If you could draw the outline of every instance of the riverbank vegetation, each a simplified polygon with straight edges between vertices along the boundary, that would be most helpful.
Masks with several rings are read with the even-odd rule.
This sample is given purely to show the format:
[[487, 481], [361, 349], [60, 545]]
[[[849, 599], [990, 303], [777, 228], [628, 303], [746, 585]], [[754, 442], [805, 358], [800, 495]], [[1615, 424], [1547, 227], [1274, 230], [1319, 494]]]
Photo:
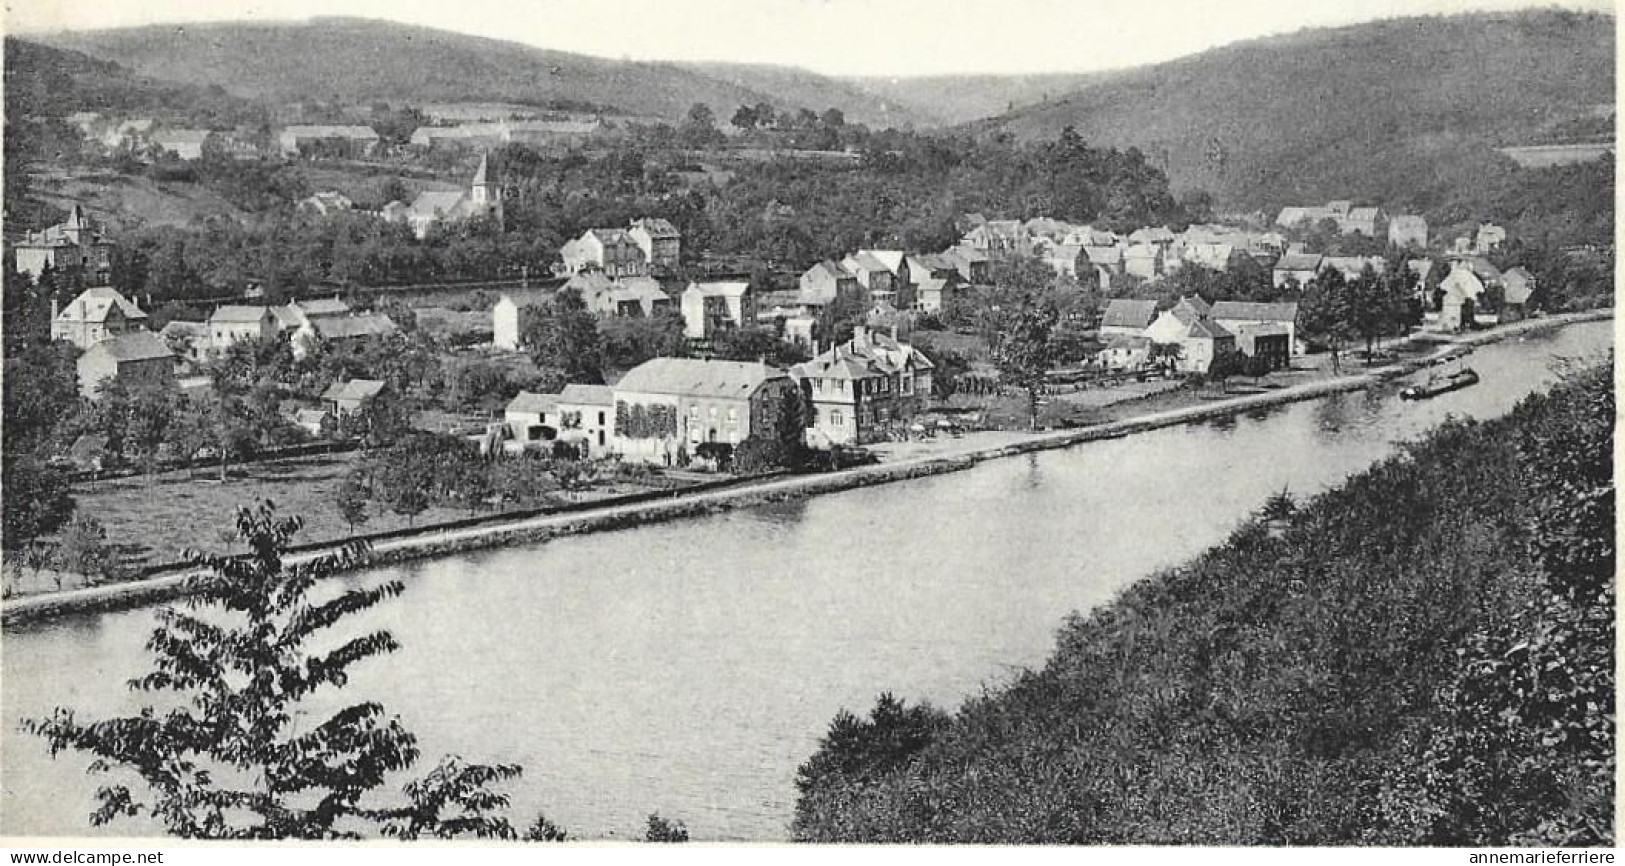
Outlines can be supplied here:
[[949, 714], [884, 698], [867, 718], [843, 712], [799, 775], [795, 836], [815, 842], [992, 842], [1150, 844], [1612, 845], [1614, 777], [1614, 495], [1611, 459], [1615, 408], [1610, 365], [1573, 373], [1551, 393], [1530, 397], [1499, 421], [1453, 421], [1336, 490], [1289, 508], [1278, 500], [1197, 561], [1138, 583], [1113, 604], [1067, 619], [1047, 664]]

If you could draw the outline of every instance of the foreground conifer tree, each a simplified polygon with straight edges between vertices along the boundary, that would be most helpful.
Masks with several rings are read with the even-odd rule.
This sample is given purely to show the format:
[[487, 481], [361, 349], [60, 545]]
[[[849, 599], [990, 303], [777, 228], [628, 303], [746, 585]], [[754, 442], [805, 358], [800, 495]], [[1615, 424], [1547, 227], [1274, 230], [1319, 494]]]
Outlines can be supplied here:
[[48, 718], [23, 722], [24, 729], [48, 739], [53, 756], [69, 748], [96, 755], [90, 772], [134, 771], [146, 785], [146, 795], [116, 783], [102, 787], [91, 822], [99, 825], [123, 816], [151, 815], [176, 837], [219, 839], [356, 838], [363, 836], [515, 838], [511, 825], [501, 814], [509, 800], [488, 786], [520, 775], [519, 766], [470, 764], [449, 756], [421, 779], [404, 784], [402, 799], [387, 803], [381, 789], [390, 774], [408, 770], [420, 757], [414, 736], [376, 702], [348, 704], [315, 724], [300, 704], [323, 687], [343, 688], [355, 663], [393, 651], [399, 645], [387, 630], [336, 640], [331, 629], [347, 617], [400, 594], [403, 584], [394, 580], [313, 601], [312, 591], [322, 579], [361, 561], [368, 553], [361, 543], [290, 566], [283, 558], [303, 521], [296, 517], [278, 518], [271, 502], [237, 511], [238, 532], [250, 551], [241, 557], [188, 553], [192, 562], [207, 569], [183, 609], [164, 608], [147, 647], [155, 656], [154, 671], [129, 682], [132, 689], [162, 697], [165, 707], [146, 706], [136, 716], [81, 723], [70, 709], [59, 708]]

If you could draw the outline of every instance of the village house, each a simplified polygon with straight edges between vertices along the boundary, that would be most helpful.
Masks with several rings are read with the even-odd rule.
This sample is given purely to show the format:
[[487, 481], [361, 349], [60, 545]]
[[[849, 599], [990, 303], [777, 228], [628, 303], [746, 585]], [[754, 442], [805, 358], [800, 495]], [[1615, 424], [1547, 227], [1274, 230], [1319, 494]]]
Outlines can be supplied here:
[[391, 221], [406, 222], [419, 240], [425, 238], [433, 226], [458, 222], [478, 217], [489, 217], [495, 220], [499, 227], [503, 224], [504, 212], [500, 188], [490, 179], [487, 157], [482, 156], [468, 191], [423, 191], [407, 207], [386, 207], [384, 218]]
[[520, 321], [522, 307], [527, 305], [521, 304], [508, 294], [503, 294], [493, 306], [492, 310], [493, 326], [493, 346], [498, 349], [509, 351], [517, 351], [521, 346]]
[[[398, 327], [387, 315], [380, 313], [349, 313], [347, 307], [336, 300], [332, 302], [318, 301], [288, 305], [284, 308], [273, 308], [272, 313], [277, 317], [279, 332], [288, 336], [295, 359], [307, 357], [319, 344], [345, 344], [370, 339], [392, 336], [400, 331]], [[345, 312], [330, 312], [329, 302]], [[290, 330], [289, 322], [296, 322]]]
[[1299, 305], [1295, 302], [1263, 303], [1231, 301], [1220, 301], [1211, 306], [1210, 319], [1235, 336], [1237, 349], [1250, 358], [1263, 358], [1269, 370], [1288, 368], [1293, 355], [1303, 353], [1304, 347], [1298, 343], [1296, 336], [1296, 322]]
[[131, 388], [173, 386], [176, 380], [174, 354], [159, 336], [145, 330], [133, 330], [117, 334], [90, 345], [76, 362], [80, 391], [86, 398], [96, 399], [109, 382], [118, 381]]
[[1138, 245], [1149, 245], [1164, 248], [1170, 247], [1177, 240], [1177, 235], [1166, 227], [1162, 226], [1138, 228], [1128, 236], [1127, 241], [1131, 246]]
[[1340, 230], [1346, 234], [1360, 234], [1370, 237], [1375, 237], [1377, 233], [1376, 226], [1380, 212], [1377, 207], [1355, 207], [1348, 210], [1340, 223]]
[[1317, 276], [1322, 267], [1324, 258], [1321, 254], [1287, 251], [1277, 260], [1272, 271], [1272, 283], [1274, 287], [1279, 288], [1286, 286], [1289, 280], [1295, 282], [1300, 288], [1306, 285]]
[[1297, 227], [1314, 226], [1325, 220], [1330, 220], [1335, 223], [1338, 231], [1343, 234], [1364, 234], [1369, 237], [1376, 237], [1376, 224], [1380, 217], [1380, 209], [1375, 207], [1353, 207], [1352, 202], [1347, 200], [1336, 200], [1322, 206], [1291, 206], [1283, 208], [1275, 222], [1284, 227]]
[[354, 206], [353, 200], [338, 191], [327, 191], [316, 193], [302, 200], [297, 204], [300, 210], [310, 212], [320, 216], [326, 216], [342, 211], [352, 210]]
[[1157, 318], [1156, 301], [1115, 298], [1109, 300], [1102, 316], [1099, 333], [1102, 338], [1114, 336], [1143, 336], [1145, 329]]
[[1426, 249], [1428, 240], [1428, 225], [1423, 217], [1416, 215], [1395, 215], [1390, 220], [1388, 226], [1388, 242], [1399, 247], [1413, 247], [1419, 249]]
[[97, 139], [102, 146], [109, 150], [120, 150], [133, 151], [143, 147], [155, 123], [154, 118], [133, 118], [120, 121], [107, 121]]
[[1101, 351], [1097, 354], [1097, 360], [1105, 369], [1113, 371], [1128, 371], [1139, 370], [1148, 364], [1151, 340], [1143, 335], [1133, 335], [1115, 334], [1105, 337]]
[[178, 357], [190, 362], [201, 362], [209, 353], [211, 349], [208, 323], [176, 319], [169, 322], [159, 331], [159, 336]]
[[916, 308], [921, 311], [940, 315], [950, 305], [955, 287], [958, 283], [958, 278], [956, 273], [953, 277], [943, 278], [928, 276], [917, 279], [914, 290]]
[[639, 249], [651, 269], [658, 273], [670, 273], [680, 266], [681, 234], [668, 220], [660, 218], [641, 218], [632, 220], [626, 235]]
[[907, 423], [927, 406], [931, 393], [933, 365], [925, 355], [910, 345], [866, 327], [857, 327], [852, 339], [793, 369], [791, 375], [800, 382], [804, 399], [811, 408], [807, 438], [814, 447], [871, 442], [883, 438], [889, 425]]
[[1080, 274], [1092, 279], [1096, 274], [1085, 249], [1082, 245], [1058, 244], [1048, 246], [1041, 260], [1053, 270], [1056, 275], [1077, 279]]
[[372, 156], [381, 139], [371, 127], [358, 125], [293, 125], [283, 128], [278, 137], [280, 151], [284, 156], [327, 155], [358, 157]]
[[[656, 278], [645, 276], [629, 276], [607, 281], [607, 285], [596, 285], [589, 291], [584, 291], [583, 296], [589, 311], [599, 315], [625, 317], [648, 317], [672, 308], [672, 301]], [[572, 280], [582, 277], [603, 277], [595, 271], [576, 275]]]
[[14, 245], [15, 265], [18, 272], [28, 274], [36, 280], [49, 268], [55, 272], [71, 271], [82, 272], [91, 280], [106, 280], [110, 274], [112, 250], [116, 247], [87, 216], [80, 205], [74, 203], [65, 222], [26, 235]]
[[579, 238], [568, 241], [561, 248], [561, 256], [564, 272], [574, 275], [588, 269], [595, 269], [611, 277], [648, 274], [649, 264], [642, 250], [624, 228], [589, 228]]
[[119, 335], [145, 330], [147, 314], [112, 287], [103, 286], [85, 290], [64, 308], [58, 310], [54, 301], [52, 307], [51, 336], [53, 340], [66, 340], [84, 350], [99, 342]]
[[858, 277], [834, 261], [826, 259], [812, 266], [802, 274], [799, 280], [800, 293], [803, 299], [814, 300], [827, 304], [841, 297], [853, 298], [858, 296], [859, 282]]
[[1085, 246], [1083, 249], [1094, 272], [1098, 289], [1104, 292], [1112, 289], [1120, 281], [1120, 277], [1126, 273], [1123, 255], [1124, 248], [1120, 246]]
[[1504, 227], [1491, 223], [1484, 223], [1479, 226], [1473, 240], [1473, 251], [1481, 255], [1489, 253], [1499, 248], [1506, 240], [1507, 234]]
[[1434, 266], [1433, 259], [1408, 259], [1405, 266], [1409, 272], [1414, 275], [1417, 295], [1421, 297]]
[[1031, 238], [1020, 221], [1012, 220], [995, 220], [982, 223], [964, 234], [961, 244], [982, 252], [991, 260], [999, 260], [1015, 255], [1026, 255], [1031, 253]]
[[338, 419], [361, 411], [367, 403], [381, 393], [385, 386], [383, 380], [353, 379], [343, 383], [334, 383], [325, 390], [321, 398], [332, 418]]
[[213, 133], [209, 130], [193, 129], [167, 129], [151, 134], [150, 140], [154, 147], [163, 153], [169, 153], [182, 160], [193, 161], [202, 159], [204, 144]]
[[1437, 288], [1440, 301], [1437, 313], [1427, 312], [1423, 318], [1435, 330], [1446, 332], [1458, 332], [1465, 329], [1475, 321], [1479, 302], [1485, 291], [1485, 285], [1466, 262], [1456, 262]]
[[709, 340], [721, 331], [742, 327], [755, 320], [754, 300], [748, 282], [730, 281], [726, 282], [691, 282], [681, 296], [681, 311], [685, 325], [684, 331], [686, 338], [694, 340]]
[[1194, 265], [1216, 271], [1225, 272], [1229, 270], [1236, 256], [1245, 254], [1236, 250], [1233, 245], [1226, 243], [1217, 243], [1197, 242], [1195, 243], [1186, 243], [1180, 250], [1178, 261], [1183, 265]]
[[509, 431], [510, 441], [515, 444], [507, 450], [521, 450], [558, 440], [561, 425], [558, 402], [559, 395], [521, 391], [505, 406], [504, 421]]
[[242, 341], [253, 342], [271, 339], [279, 333], [278, 320], [268, 307], [260, 306], [226, 305], [216, 309], [207, 322], [209, 345], [214, 352], [225, 352], [232, 344]]
[[1235, 336], [1211, 319], [1211, 307], [1197, 295], [1182, 298], [1170, 309], [1163, 312], [1146, 330], [1144, 335], [1154, 344], [1177, 344], [1182, 351], [1173, 368], [1188, 373], [1206, 373], [1215, 357], [1226, 350], [1234, 350], [1236, 345]]
[[1526, 315], [1537, 284], [1535, 277], [1524, 267], [1518, 266], [1508, 270], [1502, 274], [1503, 307], [1501, 317], [1503, 321], [1521, 319]]
[[1345, 280], [1350, 281], [1361, 278], [1368, 267], [1375, 274], [1379, 276], [1386, 272], [1387, 262], [1380, 256], [1325, 256], [1322, 260], [1321, 270], [1334, 269], [1341, 273]]
[[962, 281], [974, 285], [984, 285], [989, 279], [990, 258], [984, 251], [966, 246], [954, 246], [940, 254], [944, 260], [954, 265]]
[[1126, 273], [1144, 280], [1152, 280], [1162, 275], [1164, 268], [1164, 247], [1149, 243], [1140, 243], [1129, 246], [1123, 253], [1124, 269]]
[[614, 429], [615, 398], [613, 389], [607, 386], [570, 383], [565, 386], [555, 399], [560, 440], [574, 443], [584, 457], [598, 457], [609, 453]]
[[695, 449], [703, 443], [740, 444], [754, 432], [770, 430], [784, 400], [797, 398], [797, 386], [785, 372], [761, 363], [661, 357], [650, 360], [628, 371], [613, 388], [615, 401], [612, 449], [624, 459], [670, 466], [681, 464], [698, 455]]

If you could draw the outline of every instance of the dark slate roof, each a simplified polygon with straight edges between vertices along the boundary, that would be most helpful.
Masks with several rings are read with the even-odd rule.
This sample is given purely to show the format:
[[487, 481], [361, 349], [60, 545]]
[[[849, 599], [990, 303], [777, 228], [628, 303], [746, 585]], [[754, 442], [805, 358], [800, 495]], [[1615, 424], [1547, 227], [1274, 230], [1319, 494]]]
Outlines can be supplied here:
[[785, 376], [785, 372], [761, 363], [677, 358], [654, 358], [628, 371], [614, 388], [616, 392], [632, 392], [734, 399], [746, 399], [767, 381]]
[[94, 344], [86, 353], [102, 351], [118, 362], [131, 362], [135, 361], [173, 358], [174, 354], [164, 341], [150, 331], [138, 330], [118, 335]]
[[1147, 327], [1156, 316], [1156, 302], [1152, 300], [1135, 300], [1118, 298], [1110, 300], [1103, 315], [1102, 327], [1123, 327], [1141, 329]]
[[377, 395], [383, 388], [385, 383], [381, 380], [353, 379], [345, 383], [334, 383], [322, 394], [322, 399], [330, 401], [364, 400]]

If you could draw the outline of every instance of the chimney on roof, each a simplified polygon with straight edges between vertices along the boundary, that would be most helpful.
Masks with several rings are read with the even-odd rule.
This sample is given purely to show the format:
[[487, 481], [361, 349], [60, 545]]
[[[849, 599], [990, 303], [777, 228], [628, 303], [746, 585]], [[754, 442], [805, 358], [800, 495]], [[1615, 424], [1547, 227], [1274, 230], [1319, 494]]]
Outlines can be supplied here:
[[890, 328], [890, 335], [893, 341], [896, 341], [898, 338], [898, 328], [897, 324], [893, 323]]
[[852, 343], [854, 347], [867, 345], [869, 338], [868, 329], [866, 325], [856, 325], [853, 330]]
[[53, 295], [50, 302], [51, 318], [53, 322], [57, 319], [59, 312], [59, 303], [56, 297]]

